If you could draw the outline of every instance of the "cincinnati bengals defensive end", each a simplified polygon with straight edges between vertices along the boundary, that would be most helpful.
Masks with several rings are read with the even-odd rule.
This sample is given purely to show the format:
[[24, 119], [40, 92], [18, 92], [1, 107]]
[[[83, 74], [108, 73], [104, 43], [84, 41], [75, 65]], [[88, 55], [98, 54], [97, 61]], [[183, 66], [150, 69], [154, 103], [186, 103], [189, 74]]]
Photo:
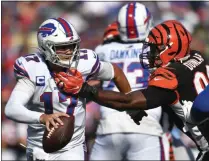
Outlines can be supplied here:
[[[15, 121], [28, 124], [27, 149], [26, 148], [27, 160], [84, 160], [86, 150], [85, 145], [85, 100], [74, 95], [78, 84], [83, 82], [79, 80], [89, 80], [94, 79], [109, 80], [113, 79], [120, 90], [125, 93], [130, 91], [130, 86], [125, 76], [120, 68], [107, 62], [100, 61], [94, 51], [87, 49], [80, 49], [80, 38], [72, 25], [63, 18], [50, 18], [43, 22], [38, 29], [37, 36], [40, 51], [27, 55], [18, 58], [14, 65], [14, 71], [17, 83], [9, 99], [5, 109], [5, 113], [7, 117]], [[70, 142], [65, 147], [58, 151], [53, 153], [45, 153], [43, 149], [42, 140], [45, 128], [46, 127], [50, 132], [49, 125], [53, 125], [57, 129], [57, 123], [62, 125], [64, 123], [58, 118], [61, 116], [71, 117], [73, 115], [75, 119], [74, 126], [74, 133]], [[70, 77], [69, 71], [74, 71], [82, 77], [78, 79], [77, 78], [73, 91], [71, 87], [72, 83], [71, 80], [64, 84], [68, 78], [62, 81], [58, 80], [64, 76]], [[69, 95], [63, 92], [60, 88], [66, 89]]]
[[154, 108], [160, 106], [167, 109], [169, 115], [173, 117], [175, 122], [178, 127], [195, 141], [200, 151], [197, 160], [208, 160], [208, 153], [209, 151], [208, 142], [205, 137], [209, 131], [208, 132], [208, 127], [203, 131], [200, 132], [200, 126], [191, 116], [191, 112], [192, 104], [196, 96], [208, 85], [209, 79], [208, 71], [209, 67], [205, 61], [201, 53], [190, 48], [190, 44], [192, 39], [190, 34], [181, 23], [175, 20], [168, 20], [154, 27], [150, 32], [144, 44], [144, 48], [150, 48], [150, 52], [144, 52], [140, 58], [142, 64], [145, 68], [150, 67], [156, 69], [150, 77], [148, 88], [141, 91], [135, 91], [126, 95], [118, 92], [110, 91], [98, 90], [94, 87], [90, 86], [85, 82], [79, 93], [80, 97], [91, 97], [95, 102], [120, 111], [126, 110], [139, 109], [145, 110]]

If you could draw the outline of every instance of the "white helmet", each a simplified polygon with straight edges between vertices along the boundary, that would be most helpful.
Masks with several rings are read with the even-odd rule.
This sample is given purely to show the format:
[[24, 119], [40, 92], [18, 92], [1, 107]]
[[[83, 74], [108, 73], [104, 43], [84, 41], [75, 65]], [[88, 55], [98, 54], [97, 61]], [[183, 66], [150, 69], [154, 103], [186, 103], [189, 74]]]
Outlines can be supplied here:
[[[77, 67], [80, 54], [79, 55], [79, 50], [80, 38], [77, 33], [73, 26], [68, 22], [62, 18], [50, 18], [52, 19], [48, 19], [41, 24], [37, 33], [38, 44], [40, 49], [44, 55], [45, 59], [49, 61], [54, 64], [67, 68], [70, 68], [73, 62], [76, 62], [75, 67]], [[64, 47], [68, 49], [68, 47], [72, 50], [72, 54], [69, 55], [65, 54], [58, 54], [56, 53], [56, 49], [60, 48]]]
[[152, 27], [152, 16], [148, 9], [142, 4], [140, 3], [134, 2], [130, 2], [122, 7], [119, 12], [118, 15], [118, 20], [120, 36], [122, 40], [126, 42], [131, 41], [143, 41], [148, 35], [149, 31]]

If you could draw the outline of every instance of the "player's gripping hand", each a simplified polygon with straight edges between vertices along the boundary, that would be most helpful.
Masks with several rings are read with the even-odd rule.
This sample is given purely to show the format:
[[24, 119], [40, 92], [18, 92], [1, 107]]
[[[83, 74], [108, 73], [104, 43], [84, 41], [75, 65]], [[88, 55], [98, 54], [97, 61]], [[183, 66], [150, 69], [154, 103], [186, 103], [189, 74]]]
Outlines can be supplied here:
[[134, 122], [138, 125], [140, 125], [140, 122], [144, 116], [148, 116], [146, 112], [143, 110], [138, 110], [136, 111], [127, 111], [127, 115], [128, 113], [129, 115]]
[[55, 73], [54, 74], [54, 78], [58, 88], [65, 92], [65, 93], [70, 94], [77, 94], [80, 90], [82, 86], [83, 82], [83, 79], [81, 73], [77, 71], [72, 71], [74, 72], [70, 71], [73, 73], [70, 73], [72, 74], [63, 72]]
[[46, 125], [47, 130], [50, 131], [50, 127], [49, 129], [50, 123], [54, 128], [58, 128], [59, 123], [60, 125], [64, 125], [60, 118], [58, 117], [62, 116], [69, 117], [69, 115], [65, 113], [59, 112], [60, 113], [48, 114], [42, 114], [40, 117], [40, 123]]

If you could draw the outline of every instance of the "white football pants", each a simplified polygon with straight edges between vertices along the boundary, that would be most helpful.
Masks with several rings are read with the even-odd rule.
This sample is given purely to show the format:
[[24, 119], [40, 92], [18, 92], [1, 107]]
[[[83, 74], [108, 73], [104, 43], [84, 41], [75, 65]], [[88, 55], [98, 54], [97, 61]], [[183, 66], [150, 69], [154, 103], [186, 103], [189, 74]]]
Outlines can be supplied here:
[[135, 133], [131, 134], [123, 134], [118, 134], [100, 135], [96, 137], [95, 142], [91, 151], [90, 158], [90, 160], [124, 160], [122, 159], [129, 160], [165, 160], [164, 150], [162, 141], [161, 137], [143, 134], [139, 134]]
[[49, 154], [44, 152], [43, 149], [35, 147], [33, 148], [27, 148], [26, 152], [27, 158], [28, 161], [43, 160], [85, 160], [86, 154], [86, 148], [84, 144], [82, 144], [75, 147], [62, 152], [58, 151], [58, 152], [51, 153]]

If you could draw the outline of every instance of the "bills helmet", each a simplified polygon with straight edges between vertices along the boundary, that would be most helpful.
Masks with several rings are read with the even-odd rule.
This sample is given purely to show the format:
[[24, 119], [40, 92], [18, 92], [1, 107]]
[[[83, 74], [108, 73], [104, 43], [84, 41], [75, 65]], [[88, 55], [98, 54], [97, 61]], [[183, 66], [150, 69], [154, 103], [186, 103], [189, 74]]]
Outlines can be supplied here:
[[79, 50], [80, 38], [77, 33], [73, 26], [63, 18], [50, 18], [43, 22], [40, 26], [37, 33], [38, 45], [44, 56], [46, 60], [52, 63], [63, 67], [68, 68], [72, 67], [73, 62], [74, 63], [73, 67], [77, 67], [79, 59], [80, 53], [79, 55]]
[[121, 8], [118, 14], [118, 21], [120, 36], [121, 40], [126, 42], [133, 41], [143, 41], [147, 36], [149, 32], [152, 27], [153, 19], [151, 14], [148, 9], [143, 4], [136, 2], [130, 2]]

